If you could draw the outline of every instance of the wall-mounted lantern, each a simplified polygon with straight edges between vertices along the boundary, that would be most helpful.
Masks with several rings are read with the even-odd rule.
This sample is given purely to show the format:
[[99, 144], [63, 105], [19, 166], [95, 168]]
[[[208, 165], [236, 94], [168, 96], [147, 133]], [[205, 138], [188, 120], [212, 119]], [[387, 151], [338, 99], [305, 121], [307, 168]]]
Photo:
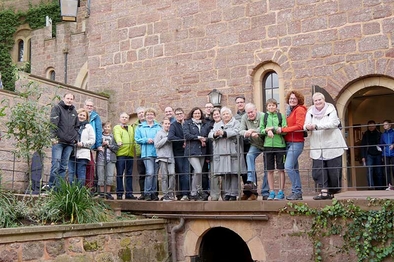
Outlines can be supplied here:
[[77, 18], [78, 7], [80, 6], [80, 0], [59, 0], [60, 6], [61, 11], [62, 21], [72, 22], [76, 22]]
[[209, 100], [209, 102], [212, 103], [215, 107], [219, 107], [221, 106], [221, 102], [222, 94], [218, 91], [216, 90], [218, 89], [214, 89], [208, 94]]

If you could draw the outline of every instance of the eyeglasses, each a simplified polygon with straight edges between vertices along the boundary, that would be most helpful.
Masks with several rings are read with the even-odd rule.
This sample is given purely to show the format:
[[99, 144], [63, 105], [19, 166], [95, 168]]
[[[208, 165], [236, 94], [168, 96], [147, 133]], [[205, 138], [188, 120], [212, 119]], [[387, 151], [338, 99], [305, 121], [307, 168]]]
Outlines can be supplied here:
[[240, 101], [236, 102], [236, 104], [242, 104], [246, 102], [243, 101]]
[[207, 106], [204, 108], [215, 108], [212, 106]]
[[181, 113], [177, 113], [174, 115], [183, 115], [185, 113], [179, 112]]

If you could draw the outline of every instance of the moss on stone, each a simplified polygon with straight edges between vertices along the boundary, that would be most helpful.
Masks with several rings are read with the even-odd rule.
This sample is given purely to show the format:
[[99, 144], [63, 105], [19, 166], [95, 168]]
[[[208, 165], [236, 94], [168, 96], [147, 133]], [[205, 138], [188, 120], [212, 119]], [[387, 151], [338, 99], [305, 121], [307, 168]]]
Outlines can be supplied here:
[[126, 262], [131, 262], [131, 257], [132, 257], [130, 248], [128, 247], [127, 247], [124, 249], [119, 250], [118, 254], [118, 258], [119, 257], [121, 261]]
[[123, 238], [122, 240], [121, 238], [120, 245], [122, 247], [128, 247], [131, 243], [131, 239], [129, 238]]
[[157, 262], [158, 261], [162, 261], [166, 258], [167, 254], [166, 249], [165, 251], [164, 243], [158, 243], [156, 244], [155, 244], [154, 248], [156, 252], [155, 257]]

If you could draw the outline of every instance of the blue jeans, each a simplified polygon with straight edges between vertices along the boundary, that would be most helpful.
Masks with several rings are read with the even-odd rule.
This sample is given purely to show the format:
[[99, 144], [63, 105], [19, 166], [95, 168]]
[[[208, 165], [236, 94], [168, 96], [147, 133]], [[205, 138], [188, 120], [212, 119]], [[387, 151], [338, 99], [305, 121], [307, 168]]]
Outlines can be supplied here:
[[75, 156], [71, 156], [69, 161], [68, 168], [68, 179], [69, 183], [73, 183], [75, 175], [79, 184], [82, 186], [85, 186], [86, 178], [86, 167], [88, 163], [91, 160], [85, 159], [76, 159]]
[[385, 186], [384, 179], [383, 180], [382, 166], [381, 168], [382, 162], [382, 157], [381, 155], [377, 155], [375, 156], [367, 154], [366, 164], [368, 168], [368, 172], [367, 177], [368, 187], [373, 187], [378, 186], [376, 187], [381, 187]]
[[302, 189], [300, 176], [298, 159], [303, 150], [304, 146], [304, 142], [288, 142], [287, 144], [287, 148], [285, 164], [285, 169], [292, 184], [292, 193], [302, 194]]
[[156, 194], [157, 190], [157, 175], [159, 167], [159, 164], [155, 162], [156, 158], [157, 157], [151, 157], [147, 158], [143, 158], [146, 170], [145, 184], [144, 191], [144, 195], [147, 196], [151, 195]]
[[116, 181], [117, 187], [116, 192], [118, 196], [123, 195], [124, 191], [123, 180], [123, 174], [125, 171], [126, 192], [126, 196], [131, 196], [133, 192], [132, 181], [133, 159], [132, 157], [124, 156], [119, 156], [117, 157], [116, 168], [117, 175], [116, 177]]
[[61, 179], [65, 179], [65, 176], [70, 156], [73, 150], [73, 145], [59, 143], [52, 146], [52, 155], [51, 166], [49, 182], [49, 187], [51, 188], [57, 184], [59, 178]]
[[189, 195], [190, 193], [190, 172], [189, 167], [190, 165], [187, 157], [183, 156], [175, 156], [175, 164], [176, 172], [178, 177], [179, 185], [180, 195]]
[[[255, 161], [258, 156], [264, 151], [260, 149], [252, 145], [251, 145], [246, 155], [247, 171], [247, 181], [250, 182], [257, 183], [256, 171], [255, 166]], [[264, 169], [263, 182], [261, 194], [264, 196], [268, 196], [269, 194], [269, 190], [267, 178], [267, 172], [266, 167], [264, 164]]]

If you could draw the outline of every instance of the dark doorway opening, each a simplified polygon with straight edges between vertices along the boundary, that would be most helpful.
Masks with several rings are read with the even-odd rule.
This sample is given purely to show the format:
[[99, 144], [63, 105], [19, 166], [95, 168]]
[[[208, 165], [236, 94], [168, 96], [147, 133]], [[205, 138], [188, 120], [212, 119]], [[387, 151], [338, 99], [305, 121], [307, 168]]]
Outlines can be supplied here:
[[200, 254], [199, 254], [201, 262], [253, 262], [249, 248], [240, 236], [227, 228], [218, 227], [210, 230], [205, 234], [202, 240], [200, 248]]

